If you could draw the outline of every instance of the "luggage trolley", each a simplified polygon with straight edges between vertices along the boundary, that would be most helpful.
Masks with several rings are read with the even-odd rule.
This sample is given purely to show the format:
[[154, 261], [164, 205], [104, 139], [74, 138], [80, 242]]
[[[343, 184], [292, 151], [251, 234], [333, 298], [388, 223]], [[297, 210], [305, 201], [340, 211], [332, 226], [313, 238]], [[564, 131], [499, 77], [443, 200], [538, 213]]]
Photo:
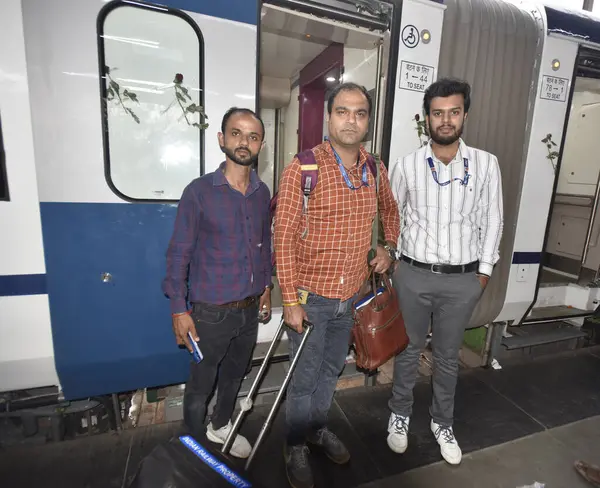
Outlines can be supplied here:
[[[221, 452], [224, 454], [228, 454], [236, 434], [246, 413], [253, 407], [253, 399], [268, 365], [269, 360], [273, 356], [284, 329], [284, 321], [282, 317], [280, 324], [261, 365], [256, 378], [251, 386], [247, 396], [240, 401], [240, 411], [227, 438], [224, 443]], [[245, 470], [248, 470], [273, 420], [286, 389], [311, 332], [313, 328], [313, 324], [307, 321], [303, 321], [304, 334], [298, 350], [293, 359], [290, 365], [289, 370], [277, 395], [274, 403], [260, 431], [245, 465]]]
[[[240, 400], [240, 411], [235, 420], [230, 433], [223, 444], [220, 452], [216, 451], [212, 447], [204, 446], [190, 435], [178, 436], [165, 443], [158, 446], [141, 462], [129, 488], [185, 488], [218, 487], [260, 488], [256, 483], [248, 481], [231, 467], [229, 452], [245, 415], [253, 407], [253, 398], [256, 394], [270, 360], [273, 356], [284, 329], [283, 318], [263, 360], [256, 378], [252, 384], [246, 397]], [[247, 472], [270, 427], [300, 357], [314, 326], [309, 321], [303, 321], [303, 336], [298, 350], [291, 363], [287, 374], [245, 464], [244, 469]]]

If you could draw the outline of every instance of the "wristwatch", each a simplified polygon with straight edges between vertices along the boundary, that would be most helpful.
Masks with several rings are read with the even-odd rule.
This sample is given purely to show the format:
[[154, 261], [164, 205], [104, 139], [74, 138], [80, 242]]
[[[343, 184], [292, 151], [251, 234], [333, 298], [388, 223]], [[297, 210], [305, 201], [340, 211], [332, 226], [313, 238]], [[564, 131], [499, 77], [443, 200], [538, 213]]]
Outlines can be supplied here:
[[397, 259], [397, 250], [393, 247], [387, 244], [384, 247], [384, 248], [388, 253], [392, 261], [396, 261]]

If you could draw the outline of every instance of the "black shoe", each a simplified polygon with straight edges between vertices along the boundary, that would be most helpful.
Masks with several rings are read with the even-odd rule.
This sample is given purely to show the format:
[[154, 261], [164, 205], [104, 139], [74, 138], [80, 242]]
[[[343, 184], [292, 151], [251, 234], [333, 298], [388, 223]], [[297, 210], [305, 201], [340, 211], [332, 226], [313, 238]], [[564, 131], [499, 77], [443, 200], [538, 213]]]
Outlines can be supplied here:
[[350, 454], [340, 439], [332, 432], [325, 427], [324, 427], [308, 437], [308, 442], [317, 446], [323, 449], [328, 457], [336, 464], [346, 464], [350, 459]]
[[306, 445], [288, 446], [287, 443], [284, 447], [284, 456], [286, 472], [289, 483], [294, 488], [314, 488], [314, 482], [311, 467], [310, 467], [308, 458], [309, 450]]

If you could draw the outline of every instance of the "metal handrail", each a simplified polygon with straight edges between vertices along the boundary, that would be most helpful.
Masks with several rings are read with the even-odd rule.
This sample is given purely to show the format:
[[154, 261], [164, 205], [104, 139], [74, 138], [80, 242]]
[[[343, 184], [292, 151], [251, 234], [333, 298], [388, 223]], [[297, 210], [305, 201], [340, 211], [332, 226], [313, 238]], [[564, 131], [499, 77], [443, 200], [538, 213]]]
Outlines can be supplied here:
[[579, 271], [578, 278], [579, 279], [581, 278], [581, 274], [583, 270], [585, 262], [588, 256], [591, 238], [598, 207], [598, 202], [600, 195], [600, 171], [599, 171], [592, 209], [590, 220], [587, 231], [582, 258]]
[[381, 104], [381, 100], [382, 92], [381, 88], [382, 84], [383, 60], [383, 43], [379, 41], [377, 49], [376, 83], [375, 103], [372, 117], [374, 117], [372, 148], [372, 153], [378, 153], [380, 144], [379, 145], [380, 135], [379, 111]]
[[589, 195], [583, 195], [569, 194], [557, 193], [555, 199], [555, 204], [558, 204], [566, 206], [574, 206], [578, 207], [591, 208], [593, 205], [593, 196]]

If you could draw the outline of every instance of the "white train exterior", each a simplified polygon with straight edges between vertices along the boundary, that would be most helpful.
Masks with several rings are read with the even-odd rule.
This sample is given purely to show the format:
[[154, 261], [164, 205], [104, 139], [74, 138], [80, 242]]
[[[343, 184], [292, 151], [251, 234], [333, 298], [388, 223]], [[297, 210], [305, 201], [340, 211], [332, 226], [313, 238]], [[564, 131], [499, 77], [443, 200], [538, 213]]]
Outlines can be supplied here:
[[[421, 144], [412, 118], [421, 111], [423, 90], [440, 76], [458, 76], [473, 83], [473, 105], [464, 137], [468, 143], [497, 154], [502, 169], [505, 207], [505, 232], [501, 247], [501, 259], [473, 317], [471, 326], [565, 319], [576, 325], [599, 306], [600, 292], [560, 266], [576, 263], [595, 280], [600, 262], [599, 226], [597, 217], [599, 161], [592, 145], [600, 134], [600, 18], [514, 0], [464, 1], [395, 0], [366, 2], [279, 0], [261, 3], [255, 0], [164, 0], [159, 4], [125, 0], [5, 0], [0, 8], [0, 114], [3, 151], [0, 198], [0, 392], [55, 386], [67, 400], [185, 382], [190, 357], [176, 346], [171, 329], [168, 301], [161, 292], [166, 252], [181, 191], [191, 179], [215, 169], [223, 158], [216, 140], [222, 114], [233, 105], [257, 109], [264, 115], [269, 140], [258, 171], [274, 191], [282, 166], [291, 160], [298, 123], [297, 84], [265, 75], [273, 28], [260, 25], [280, 15], [328, 24], [349, 33], [344, 51], [343, 79], [362, 81], [375, 94], [377, 111], [370, 145], [391, 165]], [[270, 323], [261, 327], [259, 342], [270, 341], [282, 312], [277, 307]], [[204, 106], [209, 125], [205, 130], [195, 125], [205, 122], [194, 107]]]

